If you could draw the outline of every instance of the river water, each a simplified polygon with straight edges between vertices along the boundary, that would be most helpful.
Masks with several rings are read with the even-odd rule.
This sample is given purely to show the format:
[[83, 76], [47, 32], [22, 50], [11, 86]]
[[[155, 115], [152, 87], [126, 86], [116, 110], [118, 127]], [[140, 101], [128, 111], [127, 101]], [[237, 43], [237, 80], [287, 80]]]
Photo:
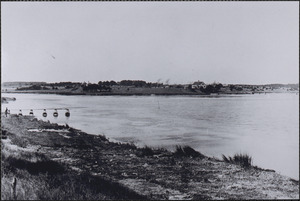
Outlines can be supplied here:
[[[132, 142], [139, 146], [163, 147], [172, 150], [177, 145], [188, 145], [208, 156], [214, 156], [221, 159], [222, 155], [231, 156], [237, 153], [246, 153], [252, 156], [254, 165], [264, 168], [273, 169], [284, 175], [299, 179], [299, 94], [257, 94], [253, 95], [197, 96], [70, 96], [43, 94], [1, 94], [6, 97], [16, 97], [17, 100], [2, 105], [2, 112], [7, 107], [14, 113], [18, 113], [20, 108], [24, 114], [29, 114], [29, 109], [33, 109], [34, 114], [37, 118], [61, 124], [67, 123], [71, 126], [92, 134], [103, 134], [111, 140], [126, 142]], [[59, 115], [57, 118], [53, 117], [54, 110], [50, 108], [69, 108], [71, 114], [70, 118], [65, 117], [65, 110], [58, 110]], [[49, 108], [47, 118], [42, 117], [43, 108]]]

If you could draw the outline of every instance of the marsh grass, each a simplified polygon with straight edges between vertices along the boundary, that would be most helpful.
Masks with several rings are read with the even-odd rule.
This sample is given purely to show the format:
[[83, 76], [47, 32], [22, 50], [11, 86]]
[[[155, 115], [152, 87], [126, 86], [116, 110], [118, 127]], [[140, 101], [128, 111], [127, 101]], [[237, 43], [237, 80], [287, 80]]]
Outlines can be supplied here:
[[8, 167], [6, 167], [12, 171], [16, 171], [16, 169], [22, 169], [28, 171], [30, 174], [37, 175], [40, 173], [54, 174], [61, 173], [65, 171], [65, 169], [63, 166], [56, 162], [46, 159], [40, 161], [34, 162], [29, 161], [21, 159], [17, 159], [12, 157], [9, 157], [5, 159], [6, 163], [10, 164], [10, 166]]
[[[76, 171], [72, 170], [67, 166], [55, 161], [52, 161], [43, 154], [27, 151], [23, 148], [14, 149], [10, 150], [11, 146], [2, 143], [1, 150], [2, 154], [1, 163], [1, 200], [101, 200], [114, 199], [112, 200], [122, 199], [135, 200], [133, 199], [144, 200], [146, 198], [125, 187], [120, 184], [98, 176], [94, 176], [86, 172], [78, 174]], [[10, 154], [12, 150], [15, 154]]]
[[237, 164], [245, 168], [248, 168], [252, 167], [252, 157], [251, 157], [247, 154], [236, 154], [232, 157], [227, 157], [224, 155], [222, 155], [223, 161], [228, 163]]
[[14, 135], [11, 135], [10, 138], [13, 144], [14, 144], [22, 148], [26, 148], [28, 145], [29, 144], [27, 139], [18, 137]]
[[195, 157], [204, 158], [205, 156], [199, 152], [194, 150], [194, 149], [189, 146], [183, 146], [185, 147], [177, 146], [176, 147], [176, 151], [175, 149], [174, 155], [180, 157]]
[[[1, 177], [1, 200], [77, 200], [84, 200], [125, 199], [137, 199], [142, 200], [147, 198], [141, 196], [118, 183], [110, 181], [100, 177], [93, 176], [88, 173], [85, 173], [78, 175], [74, 172], [68, 171], [50, 175], [51, 174], [40, 173], [37, 175], [33, 175], [27, 171], [18, 169], [16, 173], [8, 173]], [[13, 190], [13, 181], [15, 177], [17, 179], [15, 193]]]

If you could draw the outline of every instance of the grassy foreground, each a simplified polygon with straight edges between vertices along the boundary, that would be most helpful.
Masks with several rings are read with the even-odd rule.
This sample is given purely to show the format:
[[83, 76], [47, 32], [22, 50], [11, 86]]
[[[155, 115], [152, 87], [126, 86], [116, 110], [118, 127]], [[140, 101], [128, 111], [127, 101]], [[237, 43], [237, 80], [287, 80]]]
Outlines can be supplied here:
[[278, 174], [274, 171], [260, 169], [251, 165], [251, 157], [240, 155], [229, 157], [223, 156], [223, 161], [207, 157], [188, 146], [183, 147], [177, 146], [174, 152], [163, 149], [154, 149], [149, 147], [139, 148], [132, 144], [124, 144], [111, 142], [101, 135], [96, 136], [87, 134], [76, 129], [43, 121], [39, 121], [33, 117], [12, 115], [8, 117], [1, 115], [2, 134], [1, 145], [1, 200], [90, 200], [127, 199], [131, 200], [174, 199], [188, 200], [193, 199], [252, 199], [299, 198], [299, 182]]

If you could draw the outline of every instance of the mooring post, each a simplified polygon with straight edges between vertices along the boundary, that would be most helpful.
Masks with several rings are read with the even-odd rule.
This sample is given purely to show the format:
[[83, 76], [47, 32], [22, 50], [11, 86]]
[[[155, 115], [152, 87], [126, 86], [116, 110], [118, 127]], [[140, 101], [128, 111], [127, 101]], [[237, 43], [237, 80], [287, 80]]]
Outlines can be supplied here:
[[12, 185], [13, 191], [13, 195], [15, 201], [17, 198], [16, 187], [17, 183], [17, 179], [14, 177], [13, 183]]

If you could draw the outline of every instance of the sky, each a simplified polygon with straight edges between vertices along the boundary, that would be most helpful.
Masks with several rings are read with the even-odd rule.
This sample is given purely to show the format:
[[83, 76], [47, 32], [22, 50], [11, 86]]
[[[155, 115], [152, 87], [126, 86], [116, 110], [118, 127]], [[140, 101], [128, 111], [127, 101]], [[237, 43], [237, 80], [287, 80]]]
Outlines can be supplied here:
[[1, 82], [14, 81], [34, 81], [57, 82], [71, 81], [96, 83], [101, 80], [144, 80], [148, 82], [168, 82], [172, 84], [185, 84], [200, 80], [206, 83], [218, 82], [228, 84], [242, 84], [299, 83], [299, 2], [195, 2], [190, 2], [1, 2]]

